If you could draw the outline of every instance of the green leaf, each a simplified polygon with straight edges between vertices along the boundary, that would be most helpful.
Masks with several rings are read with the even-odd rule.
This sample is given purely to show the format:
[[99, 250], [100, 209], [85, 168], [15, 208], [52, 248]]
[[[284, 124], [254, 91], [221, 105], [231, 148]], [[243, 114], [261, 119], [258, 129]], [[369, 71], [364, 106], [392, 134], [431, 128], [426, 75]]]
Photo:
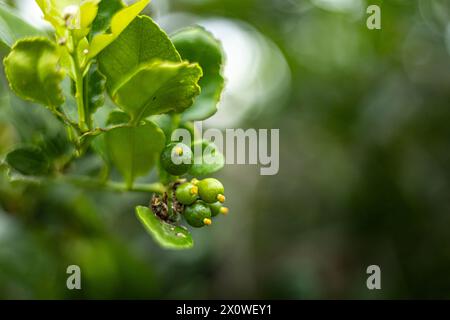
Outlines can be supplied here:
[[193, 121], [204, 120], [214, 115], [217, 111], [217, 103], [219, 102], [225, 81], [222, 75], [222, 68], [224, 61], [224, 54], [220, 42], [213, 37], [212, 34], [201, 27], [192, 27], [180, 31], [172, 36], [173, 43], [183, 59], [190, 61], [191, 63], [198, 62], [203, 71], [203, 76], [199, 83], [202, 89], [202, 93], [196, 100], [193, 106], [184, 112], [182, 116], [182, 121]]
[[83, 29], [90, 28], [96, 17], [98, 12], [98, 7], [100, 0], [84, 0], [80, 5], [80, 28]]
[[29, 38], [17, 42], [13, 47], [10, 54], [4, 59], [5, 71], [12, 90], [21, 98], [42, 104], [54, 109], [64, 103], [64, 97], [60, 84], [64, 77], [64, 72], [58, 67], [59, 57], [56, 45], [46, 38]]
[[123, 80], [124, 76], [128, 75], [134, 71], [140, 66], [156, 59], [177, 62], [181, 62], [180, 56], [166, 34], [149, 17], [141, 16], [136, 18], [118, 38], [107, 48], [99, 55], [98, 60], [102, 73], [107, 77], [107, 88], [111, 94]]
[[197, 83], [202, 74], [201, 68], [196, 64], [190, 64], [186, 62], [176, 63], [171, 62], [155, 61], [156, 62], [141, 66], [134, 72], [113, 92], [112, 97], [118, 106], [130, 115], [134, 123], [138, 123], [140, 120], [152, 115], [162, 114], [173, 111], [178, 113], [183, 111], [190, 107], [193, 103], [194, 98], [200, 93], [200, 88]]
[[171, 114], [165, 114], [161, 115], [157, 115], [149, 118], [149, 120], [150, 120], [157, 124], [164, 132], [166, 136], [170, 138], [172, 134], [173, 130], [177, 129], [176, 128]]
[[51, 23], [55, 29], [56, 33], [59, 37], [67, 37], [67, 30], [72, 30], [74, 37], [79, 40], [87, 36], [90, 32], [91, 26], [97, 15], [99, 0], [36, 0], [36, 1], [44, 15], [44, 19]]
[[[107, 120], [106, 125], [110, 126], [111, 125], [117, 125], [126, 124], [130, 122], [130, 118], [128, 114], [121, 111], [112, 111], [109, 115]], [[160, 127], [158, 123], [154, 122], [159, 126]]]
[[104, 33], [109, 28], [111, 21], [112, 17], [118, 12], [125, 7], [125, 5], [122, 0], [102, 0], [98, 7], [98, 13], [96, 18], [93, 23], [91, 28], [92, 34]]
[[105, 34], [98, 34], [93, 37], [91, 45], [88, 56], [88, 58], [92, 58], [96, 56], [109, 45], [115, 40], [119, 37], [119, 36], [135, 18], [148, 4], [151, 0], [141, 0], [134, 3], [134, 4], [124, 8], [116, 13], [112, 18], [110, 27], [111, 33]]
[[168, 249], [187, 249], [192, 248], [194, 243], [191, 234], [185, 228], [167, 223], [158, 218], [148, 207], [139, 206], [135, 208], [137, 216], [147, 231], [161, 247]]
[[65, 6], [73, 4], [73, 1], [79, 2], [79, 0], [72, 0], [74, 1], [66, 0], [57, 1], [55, 0], [36, 0], [36, 2], [40, 8], [44, 15], [44, 19], [51, 23], [57, 32], [61, 34], [64, 30], [64, 26], [65, 22], [62, 16], [62, 11]]
[[165, 136], [161, 129], [151, 122], [145, 124], [137, 127], [121, 127], [113, 129], [105, 133], [105, 141], [107, 150], [109, 157], [117, 168], [124, 178], [128, 187], [131, 187], [136, 177], [146, 175], [152, 168], [155, 164], [160, 153], [165, 145]]
[[55, 132], [47, 132], [42, 135], [42, 140], [37, 142], [37, 144], [42, 151], [46, 156], [48, 158], [52, 160], [56, 160], [61, 157], [69, 155], [73, 150], [73, 144], [69, 140], [64, 130], [59, 130]]
[[49, 172], [50, 165], [48, 159], [41, 149], [34, 147], [29, 147], [25, 147], [19, 148], [11, 152], [7, 155], [6, 160], [9, 166], [13, 168], [20, 173], [26, 175], [35, 175], [33, 176], [44, 175]]
[[[49, 22], [54, 27], [56, 32], [58, 36], [65, 36], [67, 28], [67, 23], [65, 15], [66, 8], [71, 8], [70, 13], [74, 15], [71, 21], [74, 26], [78, 27], [77, 33], [81, 33], [81, 14], [80, 5], [84, 2], [88, 3], [99, 0], [36, 0], [36, 2], [40, 8], [43, 13], [43, 18]], [[78, 9], [75, 13], [72, 7], [76, 7]]]
[[183, 63], [178, 53], [168, 37], [149, 17], [137, 17], [117, 39], [97, 57], [100, 69], [107, 79], [107, 89], [115, 103], [123, 110], [128, 113], [136, 123], [147, 116], [160, 114], [172, 111], [181, 112], [190, 107], [195, 97], [201, 92], [197, 83], [202, 74], [199, 65]]
[[98, 71], [98, 67], [95, 63], [89, 70], [88, 74], [85, 76], [84, 80], [86, 96], [85, 106], [87, 113], [91, 116], [99, 107], [103, 106], [105, 99], [104, 93], [105, 91], [106, 78]]
[[55, 15], [63, 16], [62, 15], [64, 8], [65, 8], [72, 5], [78, 6], [85, 0], [36, 0], [36, 3], [40, 6], [44, 13], [47, 12], [52, 12], [52, 13], [56, 12]]
[[101, 0], [84, 0], [79, 7], [79, 13], [77, 18], [77, 22], [75, 23], [76, 29], [74, 30], [74, 34], [77, 39], [81, 39], [87, 36], [90, 32], [92, 23], [93, 23], [97, 15], [98, 11], [98, 5]]
[[7, 7], [7, 5], [0, 3], [0, 42], [4, 43], [6, 46], [10, 47], [18, 40], [22, 38], [36, 36], [41, 36], [45, 34], [43, 32], [33, 27], [20, 18], [13, 10]]
[[194, 153], [194, 163], [189, 171], [192, 176], [204, 176], [209, 175], [216, 172], [220, 170], [224, 167], [225, 160], [223, 155], [214, 143], [204, 140], [193, 142], [192, 149]]
[[91, 146], [95, 153], [97, 153], [102, 159], [107, 166], [110, 167], [112, 166], [112, 161], [108, 152], [106, 144], [106, 138], [105, 134], [104, 134], [94, 137], [91, 142]]

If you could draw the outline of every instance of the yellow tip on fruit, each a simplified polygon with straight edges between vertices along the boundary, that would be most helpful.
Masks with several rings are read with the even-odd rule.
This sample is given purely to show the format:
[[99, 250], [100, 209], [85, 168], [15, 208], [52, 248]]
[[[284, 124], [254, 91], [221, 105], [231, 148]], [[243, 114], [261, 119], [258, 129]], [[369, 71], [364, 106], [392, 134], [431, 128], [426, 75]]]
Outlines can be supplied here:
[[229, 209], [225, 207], [223, 207], [220, 209], [220, 213], [224, 215], [228, 215], [229, 211]]
[[206, 217], [203, 221], [204, 224], [209, 226], [210, 225], [212, 224], [212, 220], [207, 218]]
[[191, 184], [196, 185], [199, 183], [199, 180], [195, 178], [194, 177], [191, 181]]
[[176, 147], [175, 149], [175, 153], [179, 156], [183, 155], [183, 148], [179, 147]]
[[198, 195], [198, 191], [199, 191], [197, 186], [193, 186], [191, 189], [191, 194], [196, 195]]
[[217, 200], [222, 203], [224, 203], [226, 199], [224, 195], [220, 194], [217, 196]]

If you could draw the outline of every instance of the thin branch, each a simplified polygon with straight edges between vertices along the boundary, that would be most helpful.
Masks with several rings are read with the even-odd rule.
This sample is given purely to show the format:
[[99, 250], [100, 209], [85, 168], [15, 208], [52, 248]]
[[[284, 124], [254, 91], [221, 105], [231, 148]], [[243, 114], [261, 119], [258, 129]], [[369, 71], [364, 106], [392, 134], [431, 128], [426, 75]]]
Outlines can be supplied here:
[[127, 124], [119, 124], [121, 125], [117, 125], [106, 128], [96, 128], [87, 132], [86, 132], [80, 137], [80, 141], [82, 142], [86, 139], [90, 137], [94, 137], [106, 132], [110, 131], [114, 129], [126, 127], [130, 126]]
[[64, 176], [61, 180], [81, 187], [90, 188], [101, 188], [105, 190], [116, 192], [133, 192], [154, 193], [163, 194], [166, 190], [165, 186], [160, 183], [145, 183], [135, 184], [130, 188], [127, 187], [125, 183], [111, 181], [103, 182], [99, 180], [86, 177], [68, 176]]
[[72, 127], [73, 128], [77, 131], [77, 133], [81, 134], [81, 130], [77, 123], [69, 119], [64, 113], [60, 111], [55, 108], [51, 109], [51, 111], [54, 115], [56, 117], [61, 121], [67, 125]]
[[76, 92], [75, 96], [77, 104], [79, 122], [79, 126], [82, 132], [86, 132], [90, 129], [87, 124], [86, 119], [86, 107], [84, 103], [85, 94], [84, 89], [84, 80], [83, 82], [84, 77], [83, 75], [84, 71], [81, 66], [78, 54], [77, 48], [79, 43], [75, 40], [73, 35], [72, 35], [74, 51], [71, 55], [74, 71]]
[[[102, 189], [107, 191], [123, 193], [128, 192], [133, 192], [152, 193], [163, 194], [166, 190], [165, 186], [160, 183], [142, 183], [134, 184], [132, 188], [128, 188], [125, 183], [110, 181], [104, 182], [100, 180], [84, 176], [67, 176], [45, 177], [30, 177], [14, 174], [9, 177], [11, 182], [21, 182], [33, 185], [39, 185], [55, 183], [68, 183], [79, 187], [93, 189]], [[3, 161], [2, 165], [6, 165]]]

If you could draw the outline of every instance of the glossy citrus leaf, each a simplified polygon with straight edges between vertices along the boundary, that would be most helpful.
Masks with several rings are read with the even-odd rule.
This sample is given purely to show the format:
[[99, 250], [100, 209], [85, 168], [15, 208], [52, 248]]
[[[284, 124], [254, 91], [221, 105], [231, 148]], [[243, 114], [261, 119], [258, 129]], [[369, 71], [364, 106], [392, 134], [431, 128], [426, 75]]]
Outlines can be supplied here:
[[108, 167], [112, 167], [112, 161], [109, 155], [106, 144], [106, 136], [107, 135], [103, 134], [93, 138], [91, 144], [91, 146], [95, 153], [97, 153], [102, 159]]
[[[109, 126], [112, 126], [117, 125], [126, 124], [130, 122], [130, 118], [128, 114], [121, 111], [115, 111], [117, 110], [113, 111], [109, 114], [106, 124]], [[155, 122], [158, 126], [159, 126], [159, 124]]]
[[181, 62], [180, 56], [166, 34], [148, 17], [142, 16], [136, 18], [119, 37], [98, 56], [98, 61], [102, 72], [107, 78], [107, 87], [110, 92], [114, 91], [123, 80], [124, 76], [128, 75], [142, 65], [156, 59], [177, 62]]
[[29, 146], [31, 147], [25, 147], [19, 148], [9, 153], [6, 157], [6, 161], [10, 167], [14, 168], [15, 170], [24, 175], [33, 175], [35, 176], [47, 174], [49, 171], [50, 165], [48, 159], [41, 149], [35, 147]]
[[135, 123], [151, 115], [161, 114], [173, 111], [178, 113], [184, 111], [192, 105], [194, 99], [200, 92], [200, 88], [197, 83], [202, 74], [201, 68], [196, 64], [190, 64], [186, 62], [182, 62], [176, 63], [164, 61], [157, 61], [141, 66], [126, 79], [113, 93], [113, 99], [121, 109], [128, 113]]
[[96, 56], [116, 39], [127, 27], [135, 18], [148, 4], [151, 0], [140, 0], [135, 3], [118, 11], [112, 18], [110, 27], [111, 33], [103, 34], [98, 34], [93, 37], [88, 57], [92, 58]]
[[148, 207], [138, 206], [136, 209], [136, 215], [147, 231], [160, 246], [167, 249], [187, 249], [192, 248], [194, 243], [191, 235], [187, 229], [167, 223], [158, 218]]
[[87, 1], [83, 1], [80, 6], [80, 25], [81, 29], [90, 27], [91, 25], [94, 21], [97, 15], [98, 11], [98, 7], [100, 0], [91, 0]]
[[98, 5], [101, 0], [85, 0], [80, 4], [79, 9], [78, 17], [76, 17], [75, 27], [74, 34], [77, 38], [77, 39], [81, 39], [87, 36], [90, 32], [91, 26], [95, 19], [97, 15], [98, 11]]
[[124, 178], [128, 187], [131, 187], [136, 177], [146, 175], [152, 168], [155, 164], [158, 157], [165, 145], [165, 135], [161, 129], [151, 122], [147, 122], [146, 124], [135, 127], [121, 127], [113, 129], [105, 133], [105, 142], [108, 155], [112, 161]]
[[64, 101], [64, 99], [60, 84], [64, 77], [64, 72], [58, 67], [59, 59], [60, 59], [56, 45], [46, 38], [28, 38], [17, 42], [13, 47], [10, 53], [4, 60], [5, 70], [8, 80], [13, 91], [19, 96], [24, 99], [39, 103], [54, 108], [60, 106]]
[[86, 96], [85, 107], [89, 115], [92, 115], [99, 107], [103, 106], [105, 99], [105, 95], [104, 97], [106, 79], [98, 70], [97, 65], [92, 65], [84, 79]]
[[72, 0], [74, 1], [66, 0], [57, 1], [55, 0], [36, 0], [36, 2], [41, 9], [44, 15], [44, 19], [51, 23], [57, 32], [57, 33], [62, 34], [64, 30], [64, 26], [65, 22], [64, 21], [62, 12], [65, 7], [69, 5], [78, 4], [82, 0]]
[[125, 5], [122, 0], [101, 0], [98, 7], [98, 12], [91, 29], [93, 35], [105, 32], [109, 28], [111, 21], [112, 17], [119, 11], [125, 7]]
[[192, 27], [180, 31], [171, 37], [173, 43], [183, 59], [190, 61], [191, 63], [198, 62], [203, 71], [203, 76], [199, 83], [202, 89], [201, 95], [195, 100], [194, 105], [183, 113], [182, 117], [182, 121], [191, 121], [204, 120], [214, 115], [217, 111], [217, 107], [225, 82], [222, 73], [222, 66], [224, 62], [224, 54], [220, 42], [213, 37], [208, 31], [201, 27]]

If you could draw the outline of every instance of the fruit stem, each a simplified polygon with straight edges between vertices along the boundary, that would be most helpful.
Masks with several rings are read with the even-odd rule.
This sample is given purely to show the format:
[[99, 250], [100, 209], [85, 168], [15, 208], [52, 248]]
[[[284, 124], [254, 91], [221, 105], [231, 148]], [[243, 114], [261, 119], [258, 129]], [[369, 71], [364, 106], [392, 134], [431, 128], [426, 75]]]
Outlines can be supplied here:
[[79, 125], [80, 130], [84, 133], [89, 130], [86, 121], [86, 113], [84, 101], [84, 86], [85, 84], [83, 80], [83, 70], [82, 70], [78, 55], [78, 43], [73, 39], [73, 51], [71, 55], [72, 59], [75, 79], [76, 95], [75, 93], [78, 111]]
[[[136, 192], [149, 193], [164, 194], [167, 190], [163, 184], [159, 183], [146, 183], [136, 184], [130, 189], [123, 183], [111, 181], [106, 182], [96, 179], [84, 176], [71, 176], [58, 175], [51, 177], [43, 177], [41, 178], [21, 176], [16, 177], [16, 180], [33, 185], [38, 185], [56, 183], [68, 183], [85, 188], [102, 189], [114, 192]], [[2, 165], [7, 165], [6, 163], [2, 163]]]

